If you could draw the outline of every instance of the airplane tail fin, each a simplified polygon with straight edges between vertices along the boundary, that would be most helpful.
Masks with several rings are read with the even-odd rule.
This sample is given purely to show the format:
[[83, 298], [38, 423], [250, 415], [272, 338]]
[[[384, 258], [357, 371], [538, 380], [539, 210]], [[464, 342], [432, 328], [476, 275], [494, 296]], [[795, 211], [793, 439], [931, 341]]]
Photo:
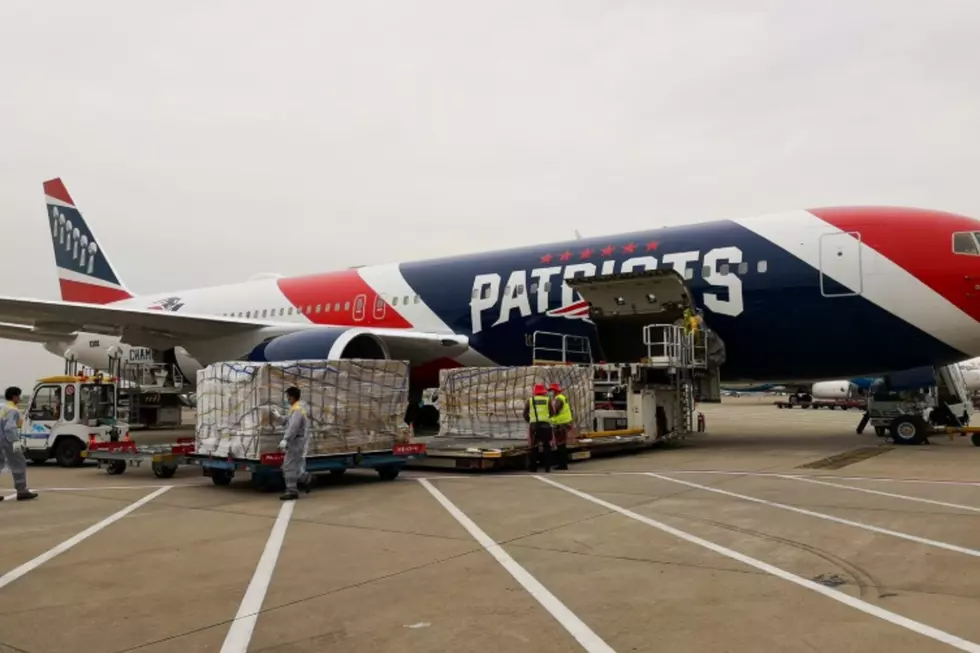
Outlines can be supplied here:
[[66, 301], [96, 304], [106, 304], [133, 297], [113, 269], [105, 253], [79, 211], [60, 178], [56, 178], [43, 182], [49, 228], [53, 245], [62, 300]]

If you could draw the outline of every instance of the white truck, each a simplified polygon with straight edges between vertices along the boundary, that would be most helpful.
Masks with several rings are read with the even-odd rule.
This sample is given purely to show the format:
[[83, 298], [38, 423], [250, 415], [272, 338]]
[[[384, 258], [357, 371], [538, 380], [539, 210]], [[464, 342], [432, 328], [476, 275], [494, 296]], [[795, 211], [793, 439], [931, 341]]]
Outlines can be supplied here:
[[33, 463], [43, 463], [53, 457], [61, 467], [77, 467], [84, 462], [83, 453], [91, 441], [106, 442], [123, 440], [129, 431], [128, 424], [117, 420], [117, 385], [114, 378], [105, 376], [61, 375], [41, 378], [33, 389], [24, 418], [21, 434], [25, 445], [25, 456]]

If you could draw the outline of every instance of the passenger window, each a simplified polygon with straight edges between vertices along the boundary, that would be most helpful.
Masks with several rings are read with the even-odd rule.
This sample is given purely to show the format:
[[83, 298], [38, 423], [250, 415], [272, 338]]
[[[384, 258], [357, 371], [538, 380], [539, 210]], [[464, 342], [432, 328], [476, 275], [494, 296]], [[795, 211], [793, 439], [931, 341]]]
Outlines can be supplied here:
[[60, 419], [61, 413], [61, 386], [42, 386], [37, 392], [30, 407], [29, 414], [30, 419], [35, 420], [52, 421]]
[[706, 279], [710, 277], [712, 271], [710, 266], [704, 266], [702, 270], [702, 276]]
[[417, 304], [420, 302], [420, 296], [416, 294], [414, 297], [414, 303]]
[[246, 313], [246, 317], [249, 318], [251, 317], [251, 311], [247, 311]]
[[474, 288], [472, 294], [473, 299], [479, 298], [480, 293], [480, 289], [476, 288]]
[[688, 267], [684, 269], [686, 270], [684, 275], [686, 280], [692, 280], [694, 276], [694, 269], [689, 267]]
[[344, 309], [345, 311], [350, 309], [350, 302], [345, 302], [344, 307]]
[[533, 294], [537, 292], [538, 288], [538, 284], [534, 283], [536, 284], [531, 284], [529, 287], [529, 294]]
[[757, 263], [757, 269], [758, 273], [762, 274], [767, 272], [767, 261], [763, 260]]
[[976, 255], [980, 255], [975, 238], [973, 233], [965, 232], [953, 234], [953, 250], [955, 254]]
[[399, 297], [395, 296], [392, 300], [392, 306], [397, 306], [398, 304]]
[[340, 303], [336, 303], [335, 302], [333, 311], [339, 311], [340, 309]]
[[747, 274], [748, 270], [748, 263], [743, 261], [738, 264], [738, 273], [739, 275], [743, 275]]
[[720, 274], [723, 275], [728, 275], [730, 272], [730, 265], [727, 263], [720, 265]]
[[287, 313], [288, 315], [292, 315], [294, 310], [294, 307], [290, 306], [292, 307], [289, 307]]
[[516, 286], [516, 294], [519, 295], [523, 295], [525, 289], [523, 284], [521, 284]]
[[484, 299], [488, 299], [489, 297], [490, 287], [488, 286], [483, 286], [481, 292], [481, 298]]
[[267, 317], [268, 310], [267, 309], [263, 309], [262, 313], [262, 317], [264, 318]]
[[409, 296], [405, 296], [403, 299], [403, 305], [406, 305], [410, 303], [410, 298]]
[[284, 308], [280, 308], [279, 311], [279, 316], [283, 316], [284, 314]]
[[[320, 313], [321, 311], [321, 306], [319, 303], [317, 306], [316, 304], [315, 311], [316, 313]], [[329, 310], [329, 305], [327, 307]]]

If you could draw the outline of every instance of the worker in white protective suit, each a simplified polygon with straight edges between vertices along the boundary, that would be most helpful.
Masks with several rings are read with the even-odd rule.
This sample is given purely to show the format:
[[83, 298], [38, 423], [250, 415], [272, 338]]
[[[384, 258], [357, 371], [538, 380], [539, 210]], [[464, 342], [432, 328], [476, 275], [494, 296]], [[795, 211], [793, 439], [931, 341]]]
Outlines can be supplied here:
[[298, 488], [302, 487], [307, 493], [311, 490], [309, 480], [305, 467], [305, 459], [309, 444], [309, 421], [306, 410], [300, 402], [301, 393], [297, 387], [293, 386], [286, 390], [286, 395], [290, 405], [283, 437], [279, 444], [279, 450], [286, 452], [282, 467], [286, 490], [280, 499], [285, 501], [298, 499]]
[[[23, 422], [20, 411], [17, 406], [22, 393], [18, 387], [8, 387], [5, 392], [5, 404], [0, 409], [0, 471], [5, 467], [9, 468], [13, 476], [17, 500], [35, 499], [38, 495], [28, 489], [26, 477], [26, 459], [23, 452], [23, 443], [21, 437], [21, 429]], [[0, 500], [5, 499], [0, 495]]]

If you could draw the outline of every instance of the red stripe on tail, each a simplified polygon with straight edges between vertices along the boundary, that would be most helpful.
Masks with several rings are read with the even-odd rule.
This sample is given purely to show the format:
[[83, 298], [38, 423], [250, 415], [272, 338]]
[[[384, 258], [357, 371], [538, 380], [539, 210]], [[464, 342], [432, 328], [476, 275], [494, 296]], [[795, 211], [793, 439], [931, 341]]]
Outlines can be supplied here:
[[103, 305], [130, 298], [133, 296], [123, 289], [107, 287], [81, 282], [59, 279], [61, 297], [65, 301]]

